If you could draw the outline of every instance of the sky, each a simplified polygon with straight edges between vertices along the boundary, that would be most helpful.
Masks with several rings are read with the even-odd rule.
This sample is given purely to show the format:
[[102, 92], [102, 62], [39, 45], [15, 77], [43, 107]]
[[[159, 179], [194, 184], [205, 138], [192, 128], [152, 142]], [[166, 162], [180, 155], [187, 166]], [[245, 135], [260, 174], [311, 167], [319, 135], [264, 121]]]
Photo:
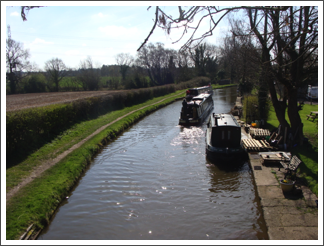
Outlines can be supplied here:
[[[30, 10], [27, 14], [27, 21], [23, 21], [20, 14], [20, 6], [27, 4], [24, 2], [12, 2], [1, 2], [1, 5], [6, 4], [5, 8], [1, 7], [1, 18], [5, 17], [5, 21], [1, 21], [1, 27], [2, 37], [7, 37], [7, 25], [10, 25], [11, 37], [14, 40], [22, 43], [24, 48], [29, 50], [31, 55], [30, 60], [32, 63], [36, 63], [39, 69], [44, 69], [45, 62], [53, 58], [60, 58], [69, 68], [78, 68], [81, 61], [85, 60], [90, 55], [96, 67], [101, 67], [103, 64], [110, 65], [116, 64], [116, 55], [122, 53], [128, 53], [135, 57], [136, 51], [144, 41], [150, 32], [153, 26], [155, 14], [155, 7], [153, 6], [148, 10], [150, 2], [95, 2], [91, 1], [87, 2], [35, 2], [35, 7], [41, 3], [45, 7], [37, 8]], [[185, 39], [175, 44], [171, 44], [178, 39], [183, 32], [175, 29], [171, 31], [171, 35], [167, 35], [163, 29], [157, 27], [148, 41], [153, 43], [160, 42], [165, 44], [164, 48], [171, 48], [177, 50], [184, 44]], [[222, 39], [229, 28], [227, 18], [224, 18], [212, 37], [207, 40], [210, 44], [221, 45]], [[162, 8], [165, 12], [169, 13], [174, 17], [178, 16], [178, 11], [177, 2], [160, 2]], [[209, 30], [207, 22], [202, 24], [201, 32]], [[33, 2], [28, 2], [28, 5], [33, 5]], [[159, 2], [154, 2], [157, 6]]]

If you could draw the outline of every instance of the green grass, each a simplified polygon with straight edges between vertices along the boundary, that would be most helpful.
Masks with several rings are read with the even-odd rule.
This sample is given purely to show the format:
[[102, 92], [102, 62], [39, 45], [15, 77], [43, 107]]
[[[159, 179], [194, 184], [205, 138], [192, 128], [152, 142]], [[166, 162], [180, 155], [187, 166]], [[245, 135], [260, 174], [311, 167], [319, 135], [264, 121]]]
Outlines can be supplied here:
[[[303, 163], [299, 167], [299, 171], [300, 175], [314, 194], [318, 195], [318, 120], [316, 119], [315, 121], [307, 120], [307, 115], [309, 115], [311, 111], [318, 111], [318, 105], [313, 105], [305, 104], [302, 109], [299, 113], [303, 124], [303, 128], [304, 136], [309, 139], [309, 143], [304, 145], [300, 146], [293, 147], [292, 151], [292, 155], [297, 155], [301, 159]], [[278, 128], [279, 124], [274, 111], [273, 107], [270, 108], [269, 116], [266, 127], [270, 130]], [[288, 122], [290, 122], [287, 115], [286, 113], [286, 118]]]
[[[141, 104], [139, 104], [120, 110], [114, 111], [102, 116], [98, 117], [97, 119], [86, 121], [76, 124], [71, 128], [65, 131], [51, 142], [45, 145], [35, 152], [29, 156], [22, 162], [18, 165], [12, 167], [8, 169], [6, 173], [7, 187], [6, 186], [7, 191], [18, 184], [21, 180], [27, 176], [29, 176], [32, 170], [43, 163], [45, 160], [53, 159], [60, 154], [91, 134], [96, 130], [102, 126], [107, 124], [124, 115], [130, 112], [138, 109], [146, 105], [151, 105], [149, 104], [155, 103], [162, 99], [166, 97], [158, 97]], [[179, 92], [175, 92], [177, 93], [169, 94], [167, 97], [172, 97], [174, 100], [174, 96], [179, 94]]]
[[[47, 160], [54, 158], [81, 140], [88, 136], [97, 129], [121, 116], [145, 106], [147, 107], [132, 114], [116, 122], [87, 141], [79, 148], [73, 151], [54, 166], [42, 173], [41, 177], [36, 177], [33, 181], [23, 187], [7, 202], [6, 219], [6, 236], [7, 240], [18, 239], [23, 233], [29, 225], [34, 224], [39, 228], [43, 228], [49, 221], [53, 213], [86, 169], [92, 158], [101, 148], [134, 123], [145, 116], [161, 107], [173, 102], [177, 98], [185, 96], [185, 90], [181, 90], [174, 93], [161, 97], [155, 98], [144, 103], [106, 114], [93, 120], [83, 122], [75, 125], [71, 128], [63, 133], [50, 143], [47, 144], [31, 155], [24, 162], [6, 170], [6, 179], [7, 191], [18, 184], [23, 178], [31, 174], [32, 170]], [[164, 101], [154, 105], [150, 104], [166, 99]], [[223, 88], [231, 85], [225, 86], [217, 86], [214, 88]]]
[[[102, 125], [104, 125], [120, 116], [124, 115], [131, 111], [158, 101], [165, 98], [166, 100], [158, 104], [149, 106], [130, 115], [116, 122], [89, 140], [76, 150], [71, 153], [57, 164], [44, 172], [41, 176], [36, 178], [24, 187], [11, 199], [7, 202], [7, 234], [6, 239], [18, 239], [30, 224], [34, 223], [41, 229], [49, 220], [51, 215], [65, 196], [74, 185], [92, 158], [102, 147], [106, 143], [113, 139], [132, 124], [149, 113], [174, 101], [179, 95], [179, 91], [167, 96], [156, 98], [145, 103], [114, 112], [98, 118], [98, 119], [82, 123], [77, 125], [66, 134], [52, 143], [47, 145], [29, 157], [29, 160], [13, 168], [7, 170], [7, 185], [12, 187], [23, 177], [30, 174], [33, 168], [42, 163], [43, 159], [52, 158], [78, 141], [87, 136]], [[58, 152], [54, 156], [50, 152]], [[185, 89], [180, 93], [184, 95]]]

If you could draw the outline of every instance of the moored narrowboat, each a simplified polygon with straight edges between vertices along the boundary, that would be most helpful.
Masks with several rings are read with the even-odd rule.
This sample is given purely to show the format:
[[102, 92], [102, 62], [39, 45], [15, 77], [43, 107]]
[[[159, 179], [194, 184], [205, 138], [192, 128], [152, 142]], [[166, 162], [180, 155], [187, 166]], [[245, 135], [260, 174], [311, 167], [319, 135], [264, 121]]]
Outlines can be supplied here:
[[211, 160], [222, 161], [234, 161], [246, 156], [246, 152], [244, 150], [242, 146], [241, 135], [241, 127], [236, 120], [233, 115], [229, 114], [217, 114], [213, 113], [209, 118], [207, 123], [206, 138], [206, 150], [207, 158]]
[[185, 99], [183, 99], [179, 122], [179, 125], [198, 125], [202, 123], [207, 117], [210, 113], [213, 108], [214, 103], [211, 94], [203, 93], [199, 95], [194, 97], [189, 101]]
[[196, 88], [192, 88], [188, 90], [187, 89], [186, 96], [186, 100], [189, 101], [194, 97], [195, 97], [201, 94], [211, 94], [211, 95], [213, 94], [213, 90], [211, 85], [207, 85], [209, 86], [198, 87]]

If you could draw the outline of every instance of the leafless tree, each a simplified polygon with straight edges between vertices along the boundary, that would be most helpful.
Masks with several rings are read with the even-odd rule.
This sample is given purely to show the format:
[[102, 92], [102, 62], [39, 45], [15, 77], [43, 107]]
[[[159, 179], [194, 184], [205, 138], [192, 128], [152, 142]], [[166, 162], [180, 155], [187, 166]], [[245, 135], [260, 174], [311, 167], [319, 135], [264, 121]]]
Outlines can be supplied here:
[[[261, 49], [261, 60], [260, 64], [262, 68], [261, 76], [268, 87], [271, 98], [278, 120], [283, 128], [291, 129], [295, 134], [297, 142], [302, 146], [303, 138], [303, 127], [298, 110], [297, 90], [304, 84], [311, 75], [317, 72], [318, 53], [318, 8], [315, 6], [302, 6], [298, 7], [290, 6], [243, 6], [227, 7], [205, 6], [178, 7], [179, 11], [179, 15], [175, 18], [170, 15], [157, 6], [155, 13], [155, 21], [151, 31], [138, 50], [142, 49], [157, 26], [162, 27], [169, 35], [173, 28], [183, 28], [183, 35], [176, 42], [185, 37], [186, 33], [191, 30], [193, 31], [181, 49], [185, 49], [192, 48], [191, 44], [196, 41], [198, 46], [206, 37], [213, 35], [215, 29], [223, 18], [229, 14], [239, 10], [244, 10], [249, 24], [249, 31], [243, 34], [253, 37], [253, 42], [257, 42]], [[284, 86], [286, 95], [282, 101], [278, 99], [274, 84], [274, 80], [280, 83]], [[203, 35], [196, 37], [195, 35], [203, 20], [208, 20], [210, 24], [209, 28]], [[286, 121], [285, 116], [286, 109], [288, 109], [288, 115], [290, 120], [290, 124]], [[194, 23], [194, 18], [199, 18], [198, 22]]]
[[21, 16], [23, 20], [23, 21], [27, 21], [26, 14], [26, 12], [30, 12], [28, 11], [34, 8], [37, 8], [42, 7], [44, 6], [21, 6]]
[[121, 53], [116, 56], [116, 62], [120, 67], [120, 72], [122, 76], [123, 79], [127, 78], [126, 77], [127, 70], [129, 69], [131, 65], [134, 61], [134, 58], [128, 53]]
[[9, 77], [11, 93], [16, 93], [16, 89], [21, 76], [19, 75], [23, 72], [25, 72], [31, 70], [32, 66], [28, 59], [30, 56], [29, 50], [25, 49], [23, 49], [23, 44], [12, 39], [11, 36], [10, 28], [9, 24], [7, 28], [8, 32], [8, 37], [6, 40], [6, 64], [8, 76]]
[[62, 60], [58, 58], [53, 58], [45, 62], [45, 70], [48, 76], [50, 81], [52, 81], [55, 85], [55, 91], [59, 91], [59, 82], [67, 75], [68, 71], [68, 69]]
[[143, 67], [147, 69], [149, 77], [153, 84], [158, 85], [173, 83], [174, 75], [173, 73], [175, 65], [177, 62], [177, 51], [170, 49], [165, 49], [164, 44], [160, 43], [152, 44], [154, 43], [150, 43], [144, 46], [137, 54], [138, 63]]
[[95, 90], [99, 88], [100, 76], [100, 71], [99, 67], [98, 69], [94, 67], [93, 62], [90, 56], [88, 56], [85, 60], [81, 61], [80, 60], [80, 65], [79, 72], [77, 77], [81, 84], [84, 90]]

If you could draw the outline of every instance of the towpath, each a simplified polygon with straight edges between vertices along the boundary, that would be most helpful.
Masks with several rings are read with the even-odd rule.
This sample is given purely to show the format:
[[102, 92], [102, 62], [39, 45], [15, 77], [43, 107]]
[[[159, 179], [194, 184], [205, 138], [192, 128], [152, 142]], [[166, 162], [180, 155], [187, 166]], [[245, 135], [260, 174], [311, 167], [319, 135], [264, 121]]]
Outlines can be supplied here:
[[[38, 166], [30, 175], [25, 178], [16, 186], [10, 190], [6, 193], [6, 201], [7, 203], [10, 199], [12, 197], [23, 187], [32, 181], [37, 177], [39, 177], [42, 173], [56, 164], [70, 153], [81, 146], [87, 141], [91, 138], [99, 133], [111, 125], [129, 115], [135, 112], [143, 109], [150, 106], [160, 103], [169, 98], [169, 97], [166, 98], [159, 101], [130, 112], [101, 127], [94, 132], [90, 135], [82, 140], [78, 143], [74, 145], [69, 149], [57, 156], [56, 157], [56, 158], [45, 161], [42, 165]], [[184, 94], [182, 92], [177, 95], [179, 96]]]

